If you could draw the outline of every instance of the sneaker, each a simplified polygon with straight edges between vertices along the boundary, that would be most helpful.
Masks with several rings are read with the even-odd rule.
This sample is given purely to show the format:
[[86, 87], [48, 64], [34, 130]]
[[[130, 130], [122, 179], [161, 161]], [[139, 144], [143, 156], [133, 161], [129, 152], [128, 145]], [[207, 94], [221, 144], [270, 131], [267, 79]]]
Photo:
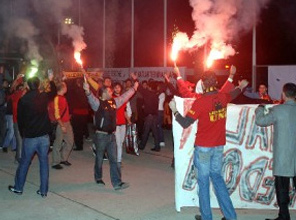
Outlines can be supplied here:
[[52, 166], [53, 169], [56, 169], [59, 170], [64, 168], [59, 164], [55, 165]]
[[9, 185], [8, 187], [9, 191], [10, 191], [18, 195], [21, 195], [22, 193], [22, 191], [16, 190], [13, 186]]
[[44, 194], [39, 191], [41, 190], [38, 190], [35, 192], [43, 198], [47, 197], [47, 194], [46, 193]]
[[165, 142], [160, 142], [159, 145], [161, 147], [165, 147]]
[[71, 166], [72, 164], [70, 162], [66, 161], [63, 161], [59, 163], [67, 166]]
[[89, 137], [88, 137], [84, 139], [88, 142], [91, 142], [93, 140]]
[[106, 154], [106, 152], [103, 157], [103, 160], [106, 161], [108, 160], [108, 158]]
[[116, 190], [120, 190], [125, 189], [129, 187], [129, 184], [124, 182], [121, 182], [121, 183], [113, 188]]
[[102, 180], [96, 180], [96, 183], [99, 185], [105, 185], [104, 181]]
[[2, 151], [5, 153], [9, 152], [8, 151], [8, 149], [6, 148], [2, 148]]
[[200, 215], [195, 215], [195, 220], [202, 220], [202, 219]]
[[152, 148], [151, 151], [153, 151], [160, 152], [160, 148]]

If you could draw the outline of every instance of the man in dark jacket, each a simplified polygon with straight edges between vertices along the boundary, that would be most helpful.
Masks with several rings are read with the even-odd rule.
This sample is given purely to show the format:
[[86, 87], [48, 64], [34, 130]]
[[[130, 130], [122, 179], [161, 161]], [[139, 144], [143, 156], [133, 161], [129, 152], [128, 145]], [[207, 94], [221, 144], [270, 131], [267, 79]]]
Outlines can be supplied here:
[[39, 92], [40, 80], [36, 76], [28, 80], [28, 84], [29, 90], [20, 100], [18, 104], [17, 115], [19, 129], [21, 135], [23, 139], [23, 146], [21, 160], [17, 169], [15, 178], [15, 182], [14, 186], [9, 186], [8, 189], [12, 192], [21, 196], [26, 179], [27, 172], [29, 168], [33, 155], [37, 153], [40, 165], [40, 187], [38, 191], [37, 189], [37, 194], [43, 197], [47, 197], [48, 187], [49, 169], [48, 160], [49, 138], [48, 134], [50, 130], [50, 123], [48, 115], [47, 107], [48, 101], [48, 94]]
[[129, 183], [122, 182], [121, 177], [121, 170], [120, 163], [117, 163], [117, 157], [116, 150], [117, 150], [115, 137], [116, 123], [116, 109], [120, 108], [120, 107], [130, 99], [138, 88], [138, 83], [135, 83], [134, 87], [127, 91], [123, 94], [115, 98], [112, 98], [112, 89], [109, 87], [103, 87], [99, 89], [99, 99], [93, 95], [87, 83], [84, 83], [83, 87], [85, 91], [88, 101], [92, 109], [95, 113], [95, 124], [96, 130], [95, 134], [94, 141], [96, 148], [96, 156], [94, 170], [95, 172], [94, 177], [97, 184], [101, 185], [105, 185], [105, 184], [102, 178], [103, 176], [102, 170], [103, 158], [104, 152], [107, 151], [108, 158], [109, 158], [111, 182], [115, 190], [120, 190], [129, 187]]
[[[150, 81], [148, 85], [148, 88], [144, 88], [141, 84], [138, 89], [138, 90], [143, 97], [144, 97], [143, 102], [144, 123], [143, 132], [141, 137], [141, 141], [139, 147], [139, 149], [144, 150], [148, 140], [150, 131], [152, 131], [154, 139], [154, 146], [155, 147], [150, 150], [159, 152], [160, 151], [159, 138], [157, 127], [158, 119], [158, 109], [159, 97], [158, 99], [159, 94], [157, 91], [157, 86], [156, 82], [152, 81]], [[132, 76], [133, 80], [137, 81], [137, 76], [135, 73], [131, 73], [131, 78]]]

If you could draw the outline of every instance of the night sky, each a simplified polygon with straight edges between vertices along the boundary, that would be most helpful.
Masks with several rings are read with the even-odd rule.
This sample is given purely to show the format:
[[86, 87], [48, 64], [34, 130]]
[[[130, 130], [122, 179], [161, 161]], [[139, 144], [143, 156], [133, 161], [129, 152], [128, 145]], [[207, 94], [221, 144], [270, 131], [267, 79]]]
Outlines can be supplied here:
[[[277, 65], [296, 64], [296, 23], [293, 21], [296, 14], [296, 1], [292, 0], [284, 0], [278, 1], [274, 0], [269, 3], [267, 7], [261, 11], [261, 15], [257, 27], [257, 65]], [[163, 66], [163, 1], [135, 0], [135, 66], [143, 67], [148, 66]], [[112, 41], [114, 48], [114, 58], [113, 67], [130, 67], [130, 1], [120, 1], [119, 6], [118, 13], [113, 24], [116, 30]], [[192, 9], [187, 0], [168, 0], [168, 54], [170, 49], [172, 41], [172, 33], [177, 29], [191, 36], [194, 30], [194, 24], [191, 17]], [[251, 31], [238, 37], [234, 44], [238, 54], [228, 59], [229, 63], [234, 63], [240, 68], [247, 72], [251, 71], [252, 49], [252, 33]], [[90, 57], [96, 57], [96, 59], [89, 60], [89, 65], [100, 65], [101, 61], [101, 37], [98, 29], [98, 34], [92, 34], [92, 30], [95, 26], [102, 28], [100, 24], [96, 23], [90, 24], [93, 18], [89, 17], [85, 17], [87, 13], [82, 15], [82, 19], [83, 25], [86, 29], [86, 40], [91, 39], [87, 42], [88, 46], [85, 56]], [[181, 53], [178, 61], [178, 65], [194, 68], [200, 64], [203, 54], [203, 50], [191, 53], [187, 52]], [[100, 12], [102, 7], [97, 7], [98, 15], [97, 17], [101, 19]], [[168, 65], [172, 65], [170, 59], [168, 59]], [[110, 44], [110, 39], [107, 39], [107, 44]], [[107, 26], [107, 35], [108, 33], [108, 24]]]
[[[296, 9], [296, 0], [272, 0], [265, 9], [261, 10], [260, 20], [257, 26], [257, 65], [277, 65], [296, 64], [296, 25], [295, 21]], [[135, 0], [135, 67], [163, 66], [163, 1], [159, 0]], [[119, 0], [106, 0], [106, 11], [107, 15], [106, 20], [106, 33], [107, 67], [130, 67], [131, 27], [131, 4], [130, 0], [123, 1]], [[102, 67], [102, 32], [103, 4], [103, 0], [81, 0], [81, 24], [84, 28], [85, 33], [84, 38], [88, 48], [82, 52], [82, 57], [85, 61], [87, 67]], [[22, 10], [33, 22], [40, 31], [39, 36], [44, 40], [39, 40], [41, 53], [45, 60], [49, 54], [54, 54], [46, 46], [54, 48], [57, 43], [57, 24], [52, 21], [50, 13], [44, 13], [33, 7], [30, 0], [22, 0], [22, 8], [17, 10]], [[168, 54], [170, 50], [172, 41], [172, 34], [177, 29], [191, 36], [194, 30], [194, 24], [191, 17], [192, 8], [187, 0], [168, 0]], [[228, 59], [225, 63], [234, 64], [243, 72], [251, 72], [252, 44], [252, 31], [237, 37], [235, 42], [231, 42], [235, 47], [238, 54]], [[197, 69], [201, 66], [203, 54], [203, 50], [199, 50], [191, 53], [187, 52], [181, 53], [178, 61], [178, 65]], [[0, 46], [2, 54], [10, 51], [2, 49], [7, 41], [6, 31], [2, 28], [8, 16], [1, 10], [0, 33], [3, 38], [0, 38]], [[78, 0], [73, 0], [73, 4], [69, 9], [65, 11], [64, 16], [72, 16], [76, 24], [78, 21]], [[71, 51], [71, 42], [64, 37], [61, 39], [62, 45], [66, 51]], [[6, 4], [10, 1], [5, 0], [1, 0], [0, 5]], [[10, 46], [8, 49], [18, 50], [17, 46]], [[168, 66], [173, 65], [168, 57]], [[20, 53], [24, 52], [19, 48]], [[15, 0], [16, 3], [21, 1]]]

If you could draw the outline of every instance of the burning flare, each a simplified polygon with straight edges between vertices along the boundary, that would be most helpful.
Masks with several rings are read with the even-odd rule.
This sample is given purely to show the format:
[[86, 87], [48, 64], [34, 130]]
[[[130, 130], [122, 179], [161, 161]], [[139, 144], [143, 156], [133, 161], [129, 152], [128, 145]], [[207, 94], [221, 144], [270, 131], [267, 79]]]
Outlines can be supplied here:
[[171, 54], [171, 58], [175, 63], [177, 59], [179, 51], [187, 47], [186, 45], [188, 44], [189, 40], [189, 39], [186, 33], [184, 33], [178, 32], [175, 36], [173, 40], [173, 42]]
[[209, 55], [206, 61], [206, 64], [207, 68], [210, 68], [213, 64], [215, 60], [219, 59], [223, 59], [224, 57], [224, 56], [223, 52], [216, 49], [212, 49], [214, 50], [211, 50]]
[[74, 57], [77, 63], [82, 67], [83, 67], [83, 64], [81, 58], [81, 53], [77, 51], [74, 52]]

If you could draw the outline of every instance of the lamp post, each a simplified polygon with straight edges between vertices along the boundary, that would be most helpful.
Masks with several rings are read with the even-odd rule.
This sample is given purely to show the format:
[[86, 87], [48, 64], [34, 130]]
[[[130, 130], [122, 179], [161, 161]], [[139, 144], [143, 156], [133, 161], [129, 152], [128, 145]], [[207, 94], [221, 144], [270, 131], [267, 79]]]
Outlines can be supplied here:
[[106, 53], [105, 49], [106, 37], [106, 2], [107, 1], [103, 0], [103, 40], [102, 44], [103, 42], [102, 51], [102, 67], [105, 68], [105, 61]]
[[257, 78], [256, 69], [256, 27], [254, 24], [253, 28], [253, 32], [252, 49], [252, 91], [255, 92], [256, 90], [256, 82]]
[[131, 0], [131, 64], [130, 64], [132, 69], [133, 67], [134, 69], [134, 11], [135, 13], [134, 8], [134, 0]]
[[167, 0], [164, 0], [164, 56], [163, 60], [164, 58], [163, 64], [164, 62], [164, 67], [167, 67]]

